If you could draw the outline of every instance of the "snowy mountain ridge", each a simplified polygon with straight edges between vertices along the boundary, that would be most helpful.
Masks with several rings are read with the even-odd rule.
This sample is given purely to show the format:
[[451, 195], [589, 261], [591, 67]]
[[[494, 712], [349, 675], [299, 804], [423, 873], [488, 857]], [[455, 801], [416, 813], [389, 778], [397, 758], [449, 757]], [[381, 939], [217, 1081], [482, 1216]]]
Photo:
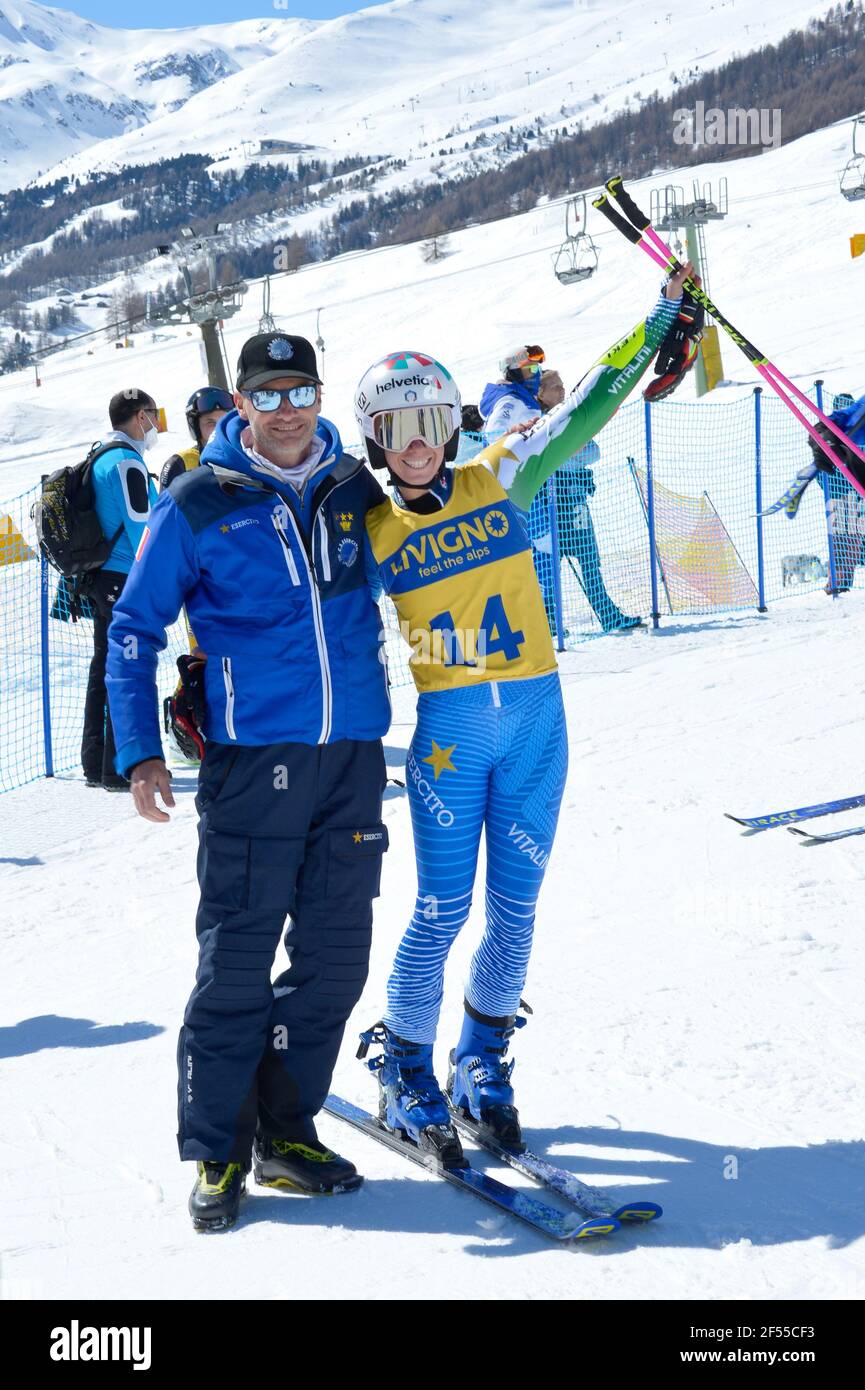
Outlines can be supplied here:
[[455, 0], [395, 0], [328, 21], [280, 18], [166, 30], [110, 29], [28, 0], [3, 0], [0, 20], [0, 189], [21, 186], [36, 177], [85, 176], [91, 171], [166, 158], [181, 149], [246, 159], [259, 141], [276, 138], [301, 143], [336, 158], [369, 150], [419, 160], [439, 142], [497, 125], [548, 126], [568, 121], [597, 121], [654, 91], [670, 92], [682, 73], [705, 70], [769, 42], [825, 13], [827, 6], [810, 0], [767, 0], [758, 10], [737, 0], [700, 0], [684, 14], [655, 12], [635, 0], [499, 0], [491, 20]]
[[286, 19], [256, 20], [173, 30], [126, 30], [110, 28], [26, 0], [4, 1], [0, 13], [0, 188], [20, 186], [69, 156], [83, 156], [81, 171], [89, 169], [87, 153], [109, 139], [128, 133], [184, 106], [190, 97], [276, 53], [297, 34], [317, 27], [313, 21]]

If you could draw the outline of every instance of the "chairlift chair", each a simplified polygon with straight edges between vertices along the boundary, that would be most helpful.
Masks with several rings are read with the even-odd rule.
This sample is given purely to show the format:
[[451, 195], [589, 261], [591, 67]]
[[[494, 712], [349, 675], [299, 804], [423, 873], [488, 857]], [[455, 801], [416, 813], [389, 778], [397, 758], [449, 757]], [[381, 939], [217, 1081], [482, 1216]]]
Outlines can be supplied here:
[[591, 278], [598, 266], [598, 252], [592, 237], [584, 230], [586, 213], [586, 199], [584, 194], [569, 200], [566, 206], [566, 238], [556, 255], [554, 263], [554, 273], [561, 284], [569, 285]]
[[865, 199], [865, 152], [857, 146], [857, 131], [861, 125], [865, 127], [865, 114], [861, 114], [854, 120], [852, 134], [852, 154], [842, 174], [840, 184], [840, 193], [849, 201], [856, 201]]

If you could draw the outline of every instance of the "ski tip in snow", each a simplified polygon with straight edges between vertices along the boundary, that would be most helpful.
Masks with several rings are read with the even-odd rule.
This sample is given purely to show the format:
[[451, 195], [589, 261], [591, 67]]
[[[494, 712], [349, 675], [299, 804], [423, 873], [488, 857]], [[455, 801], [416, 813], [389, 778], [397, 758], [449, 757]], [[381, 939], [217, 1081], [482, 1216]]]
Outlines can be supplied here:
[[790, 832], [796, 834], [802, 838], [810, 845], [835, 841], [865, 834], [865, 826], [856, 826], [832, 832], [822, 832], [804, 830], [797, 827], [787, 827]]
[[601, 1218], [588, 1218], [572, 1229], [570, 1239], [579, 1240], [608, 1236], [615, 1233], [622, 1226], [616, 1216]]
[[658, 1219], [664, 1214], [661, 1206], [652, 1202], [640, 1202], [620, 1207], [611, 1214], [618, 1220], [626, 1224], [644, 1224]]

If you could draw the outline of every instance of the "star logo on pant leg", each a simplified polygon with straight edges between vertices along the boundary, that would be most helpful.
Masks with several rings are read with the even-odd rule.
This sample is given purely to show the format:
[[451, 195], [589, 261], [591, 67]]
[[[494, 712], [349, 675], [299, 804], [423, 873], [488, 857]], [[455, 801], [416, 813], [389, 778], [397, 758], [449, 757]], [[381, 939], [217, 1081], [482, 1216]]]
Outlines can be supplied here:
[[432, 754], [421, 761], [432, 765], [434, 772], [434, 780], [437, 781], [441, 772], [445, 770], [457, 771], [450, 759], [457, 745], [452, 745], [446, 749], [442, 748], [432, 739]]
[[362, 836], [361, 832], [355, 832], [353, 836], [353, 840], [356, 845], [362, 842]]

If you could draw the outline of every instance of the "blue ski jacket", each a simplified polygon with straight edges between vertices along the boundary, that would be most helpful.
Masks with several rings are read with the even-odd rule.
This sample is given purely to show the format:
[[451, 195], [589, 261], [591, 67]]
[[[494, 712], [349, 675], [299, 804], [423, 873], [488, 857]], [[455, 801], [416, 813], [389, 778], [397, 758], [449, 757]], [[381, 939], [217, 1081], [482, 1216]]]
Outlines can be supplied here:
[[106, 539], [118, 536], [103, 567], [110, 571], [127, 574], [130, 570], [153, 504], [157, 498], [157, 491], [148, 473], [146, 465], [133, 440], [120, 430], [108, 434], [104, 443], [116, 442], [117, 447], [102, 455], [93, 465], [94, 506]]
[[[506, 431], [509, 424], [518, 423], [541, 414], [541, 409], [537, 397], [540, 380], [538, 376], [534, 381], [521, 383], [488, 383], [484, 388], [478, 408], [484, 420], [487, 432], [497, 437]], [[511, 409], [499, 404], [507, 399], [511, 401]]]
[[157, 655], [166, 645], [166, 633], [184, 606], [199, 645], [205, 653], [206, 738], [255, 746], [287, 741], [311, 744], [382, 737], [390, 723], [390, 709], [380, 616], [366, 581], [363, 550], [365, 512], [383, 500], [383, 491], [364, 464], [343, 453], [337, 427], [320, 418], [317, 432], [325, 451], [301, 491], [255, 469], [239, 440], [246, 423], [234, 412], [222, 418], [206, 448], [201, 466], [176, 479], [155, 503], [128, 580], [115, 606], [109, 633], [107, 686], [117, 749], [116, 769], [124, 774], [143, 759], [162, 756], [156, 680]]
[[849, 407], [831, 412], [830, 418], [841, 427], [851, 440], [861, 449], [865, 443], [865, 395], [863, 395]]

